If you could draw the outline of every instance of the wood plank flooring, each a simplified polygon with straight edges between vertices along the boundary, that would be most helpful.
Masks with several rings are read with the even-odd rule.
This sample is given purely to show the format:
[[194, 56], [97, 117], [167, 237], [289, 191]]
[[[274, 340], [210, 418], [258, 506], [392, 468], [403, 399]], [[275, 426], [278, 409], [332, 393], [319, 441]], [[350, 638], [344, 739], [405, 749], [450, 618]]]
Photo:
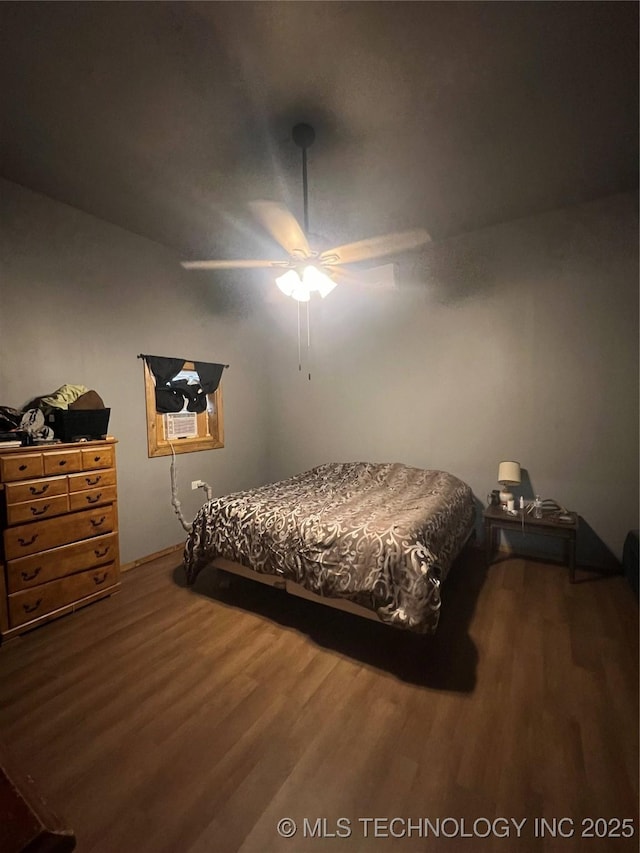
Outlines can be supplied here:
[[[212, 572], [204, 570], [193, 589], [186, 588], [178, 555], [164, 557], [125, 574], [121, 593], [9, 642], [0, 649], [0, 736], [15, 762], [77, 833], [79, 853], [302, 853], [309, 851], [467, 851], [474, 853], [516, 851], [634, 851], [638, 849], [638, 606], [624, 578], [588, 576], [572, 586], [563, 567], [510, 558], [485, 569], [479, 552], [467, 550], [447, 578], [440, 628], [434, 639], [410, 635], [237, 578], [227, 590], [215, 588]], [[275, 827], [282, 818], [294, 818], [299, 829], [293, 838], [280, 837]], [[634, 838], [615, 838], [616, 818], [632, 820]], [[603, 819], [592, 829], [606, 838], [582, 838], [588, 819]], [[560, 819], [563, 836], [553, 837], [554, 819]], [[548, 820], [544, 837], [536, 819]]]

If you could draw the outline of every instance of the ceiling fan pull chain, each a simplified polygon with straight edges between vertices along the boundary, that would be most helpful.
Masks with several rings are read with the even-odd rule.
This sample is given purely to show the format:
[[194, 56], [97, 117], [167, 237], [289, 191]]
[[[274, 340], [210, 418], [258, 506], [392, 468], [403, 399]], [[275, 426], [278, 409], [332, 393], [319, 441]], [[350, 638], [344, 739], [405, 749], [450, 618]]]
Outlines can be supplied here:
[[307, 351], [308, 373], [308, 380], [311, 381], [311, 372], [310, 368], [311, 362], [310, 339], [310, 301], [307, 301], [306, 305], [307, 311]]
[[297, 320], [298, 342], [298, 351], [299, 371], [301, 371], [301, 340], [300, 317], [300, 303], [301, 302], [297, 301]]

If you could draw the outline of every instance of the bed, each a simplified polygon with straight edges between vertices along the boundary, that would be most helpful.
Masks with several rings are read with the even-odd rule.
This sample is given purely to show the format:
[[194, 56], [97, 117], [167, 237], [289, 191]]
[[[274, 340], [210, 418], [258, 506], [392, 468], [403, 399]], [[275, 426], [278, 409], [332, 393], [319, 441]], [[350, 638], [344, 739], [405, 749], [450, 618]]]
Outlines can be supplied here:
[[192, 585], [203, 566], [211, 565], [285, 589], [289, 592], [365, 616], [396, 627], [423, 634], [434, 633], [438, 623], [441, 602], [440, 589], [451, 566], [474, 529], [475, 505], [470, 487], [452, 474], [438, 470], [426, 470], [395, 463], [359, 463], [327, 463], [285, 480], [207, 501], [197, 513], [185, 546], [184, 559], [187, 581]]

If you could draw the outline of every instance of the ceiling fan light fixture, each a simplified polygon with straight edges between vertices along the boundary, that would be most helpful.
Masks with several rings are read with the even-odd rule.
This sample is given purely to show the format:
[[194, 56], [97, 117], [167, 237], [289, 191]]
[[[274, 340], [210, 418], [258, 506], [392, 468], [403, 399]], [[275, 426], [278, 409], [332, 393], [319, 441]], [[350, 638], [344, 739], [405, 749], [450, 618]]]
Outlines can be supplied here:
[[301, 271], [297, 269], [290, 269], [275, 279], [277, 286], [286, 296], [290, 296], [299, 301], [309, 302], [311, 292], [318, 292], [322, 298], [326, 297], [337, 285], [329, 276], [312, 264], [308, 264]]
[[303, 271], [302, 281], [309, 291], [317, 291], [322, 298], [326, 297], [336, 286], [329, 276], [313, 265], [307, 265]]

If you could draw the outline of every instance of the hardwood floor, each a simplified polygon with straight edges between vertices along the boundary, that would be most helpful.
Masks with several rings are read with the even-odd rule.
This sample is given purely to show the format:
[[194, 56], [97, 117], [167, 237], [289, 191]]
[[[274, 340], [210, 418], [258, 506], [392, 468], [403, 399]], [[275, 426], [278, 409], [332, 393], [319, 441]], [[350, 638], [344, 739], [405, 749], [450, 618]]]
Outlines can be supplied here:
[[[563, 851], [636, 851], [638, 846], [638, 606], [624, 577], [590, 578], [571, 586], [563, 567], [511, 558], [485, 569], [480, 554], [469, 549], [447, 579], [440, 627], [435, 638], [419, 638], [237, 578], [227, 591], [214, 588], [212, 572], [204, 570], [193, 589], [187, 588], [175, 554], [125, 573], [122, 592], [5, 644], [0, 650], [0, 735], [17, 763], [77, 834], [79, 853], [305, 853], [309, 851]], [[582, 838], [585, 819], [599, 819], [595, 832], [621, 834], [614, 818], [633, 820], [634, 838]], [[279, 837], [275, 825], [287, 816], [299, 824], [294, 838]], [[551, 828], [560, 817], [563, 836], [552, 837]], [[535, 818], [548, 819], [543, 838]]]

